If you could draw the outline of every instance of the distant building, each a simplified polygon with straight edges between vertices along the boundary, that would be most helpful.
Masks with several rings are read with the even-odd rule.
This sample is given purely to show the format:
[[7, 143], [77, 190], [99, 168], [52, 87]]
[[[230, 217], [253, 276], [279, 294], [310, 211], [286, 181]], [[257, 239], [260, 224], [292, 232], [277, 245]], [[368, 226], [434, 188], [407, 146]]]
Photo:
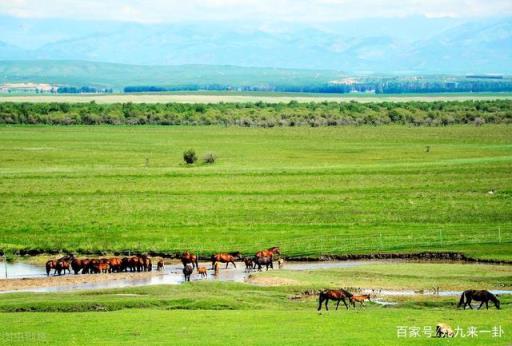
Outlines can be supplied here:
[[58, 86], [45, 83], [37, 83], [27, 82], [25, 83], [7, 83], [0, 85], [0, 93], [11, 93], [13, 92], [18, 93], [57, 93]]

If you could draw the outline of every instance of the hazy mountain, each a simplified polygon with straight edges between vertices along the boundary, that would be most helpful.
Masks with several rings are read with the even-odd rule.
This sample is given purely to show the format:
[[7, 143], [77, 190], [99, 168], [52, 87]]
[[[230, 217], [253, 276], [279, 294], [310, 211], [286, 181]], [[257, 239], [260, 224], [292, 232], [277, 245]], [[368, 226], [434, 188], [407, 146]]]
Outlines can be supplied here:
[[324, 84], [330, 81], [338, 79], [344, 75], [340, 72], [329, 70], [314, 70], [269, 68], [204, 65], [152, 66], [62, 60], [58, 61], [38, 60], [19, 60], [15, 61], [1, 61], [0, 66], [0, 82], [39, 82], [78, 86], [88, 85], [121, 89], [126, 86], [154, 85], [167, 86], [177, 86], [200, 85], [204, 86], [219, 85], [229, 85], [235, 87], [247, 86], [254, 87], [266, 87], [270, 85], [278, 85], [299, 86]]
[[130, 64], [159, 65], [199, 64], [343, 70], [349, 72], [382, 72], [389, 73], [404, 72], [429, 73], [512, 73], [512, 19], [491, 19], [465, 22], [460, 20], [416, 18], [361, 20], [319, 25], [289, 24], [277, 27], [244, 23], [224, 23], [216, 22], [177, 24], [147, 24], [39, 19], [20, 19], [8, 17], [0, 17], [0, 59], [26, 59], [81, 60]]

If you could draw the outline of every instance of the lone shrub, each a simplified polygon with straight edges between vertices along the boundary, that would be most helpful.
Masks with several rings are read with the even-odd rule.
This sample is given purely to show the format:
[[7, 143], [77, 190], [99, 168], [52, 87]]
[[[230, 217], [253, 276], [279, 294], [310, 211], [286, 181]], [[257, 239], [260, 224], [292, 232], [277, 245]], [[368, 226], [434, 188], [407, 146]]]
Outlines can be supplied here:
[[188, 164], [192, 164], [196, 162], [197, 161], [197, 157], [195, 152], [193, 149], [189, 149], [183, 153], [183, 157], [184, 161]]
[[206, 164], [213, 164], [216, 160], [217, 158], [215, 154], [211, 152], [209, 152], [204, 156], [203, 161]]

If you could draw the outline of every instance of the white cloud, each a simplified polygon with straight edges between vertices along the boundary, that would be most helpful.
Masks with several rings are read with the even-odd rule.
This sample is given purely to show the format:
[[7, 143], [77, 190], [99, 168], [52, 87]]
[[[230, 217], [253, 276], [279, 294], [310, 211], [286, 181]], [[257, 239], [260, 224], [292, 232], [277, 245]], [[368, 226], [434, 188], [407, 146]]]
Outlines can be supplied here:
[[364, 0], [200, 0], [101, 0], [80, 1], [72, 0], [0, 0], [0, 14], [32, 18], [53, 18], [112, 20], [142, 22], [180, 22], [210, 20], [228, 20], [277, 22], [288, 21], [311, 22], [324, 22], [375, 17], [402, 17], [416, 15], [430, 17], [480, 17], [512, 15], [512, 0]]

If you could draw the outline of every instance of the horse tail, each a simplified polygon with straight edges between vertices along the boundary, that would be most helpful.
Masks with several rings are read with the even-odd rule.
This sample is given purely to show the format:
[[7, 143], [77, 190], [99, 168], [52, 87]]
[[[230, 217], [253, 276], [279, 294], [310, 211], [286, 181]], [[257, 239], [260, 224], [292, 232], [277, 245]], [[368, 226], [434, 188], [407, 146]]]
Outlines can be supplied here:
[[461, 295], [459, 302], [457, 307], [459, 307], [463, 305], [464, 303], [465, 292], [466, 294], [465, 290]]

